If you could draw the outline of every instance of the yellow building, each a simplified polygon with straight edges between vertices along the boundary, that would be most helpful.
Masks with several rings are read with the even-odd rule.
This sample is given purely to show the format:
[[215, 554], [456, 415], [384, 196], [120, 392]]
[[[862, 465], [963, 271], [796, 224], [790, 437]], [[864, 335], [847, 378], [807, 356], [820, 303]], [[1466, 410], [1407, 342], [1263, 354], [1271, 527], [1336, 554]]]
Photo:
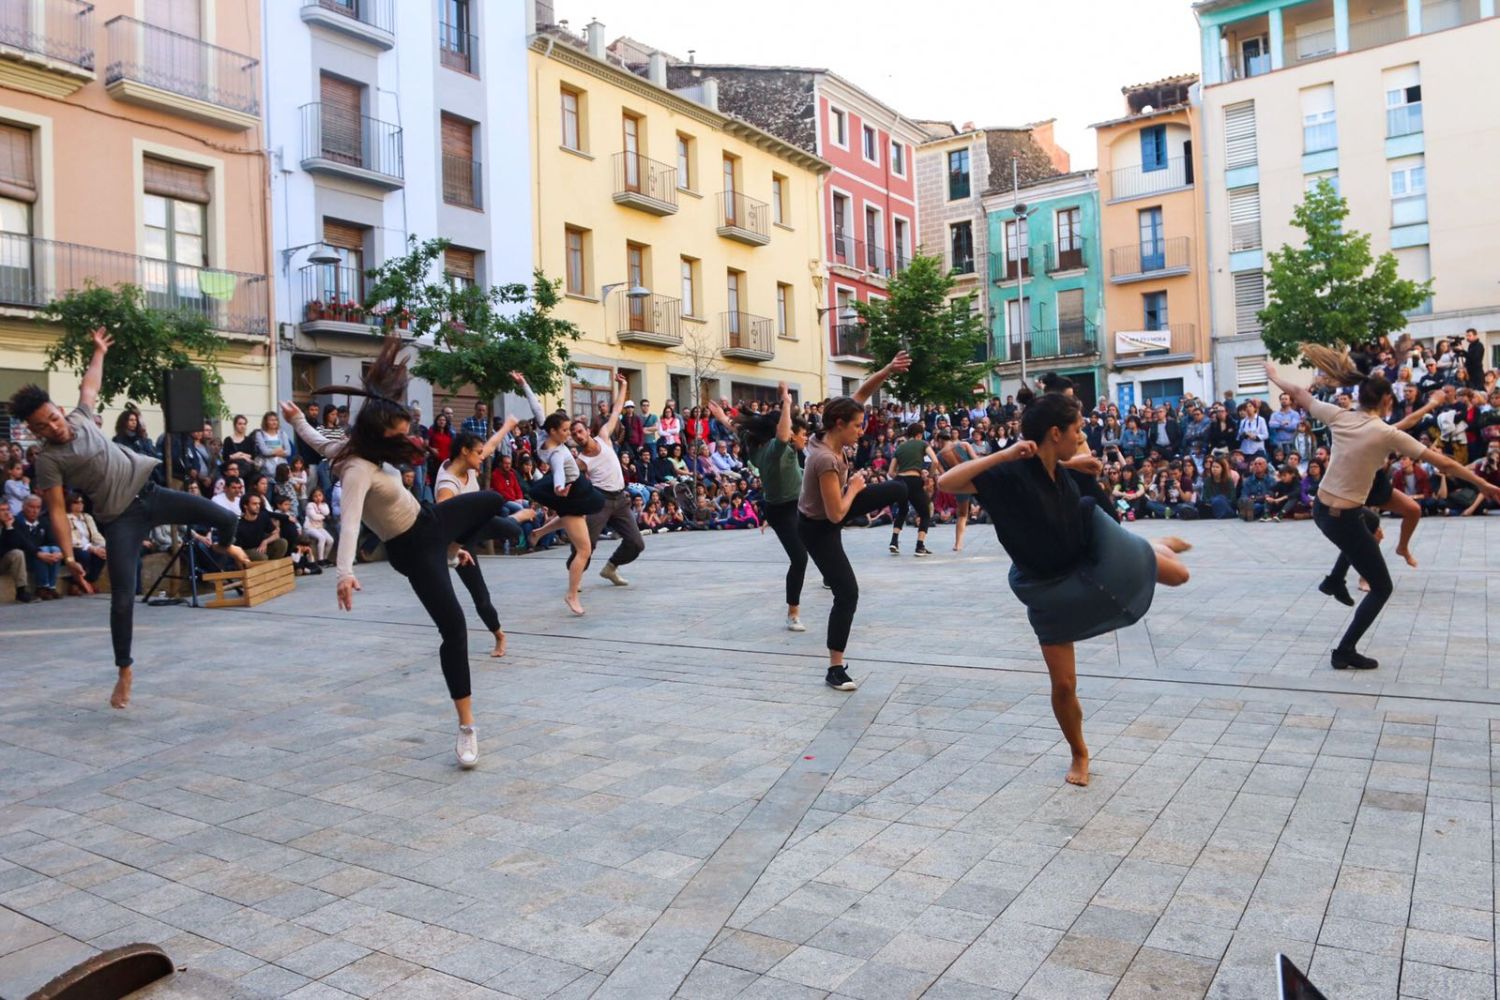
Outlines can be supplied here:
[[1109, 398], [1124, 408], [1132, 403], [1175, 402], [1188, 392], [1203, 400], [1212, 397], [1213, 381], [1208, 352], [1210, 334], [1202, 202], [1196, 182], [1194, 149], [1201, 149], [1192, 94], [1198, 77], [1187, 75], [1124, 88], [1126, 115], [1096, 125], [1100, 208], [1100, 244], [1103, 255]]
[[667, 89], [665, 57], [654, 56], [642, 77], [606, 54], [600, 25], [594, 23], [587, 43], [555, 27], [535, 36], [530, 53], [535, 261], [550, 279], [562, 279], [565, 296], [557, 315], [578, 324], [584, 336], [570, 348], [579, 370], [564, 405], [581, 415], [609, 397], [613, 374], [626, 374], [632, 400], [649, 399], [654, 414], [671, 398], [682, 408], [696, 405], [695, 384], [714, 399], [772, 399], [784, 379], [796, 398], [821, 398], [825, 360], [817, 306], [824, 296], [819, 205], [825, 162], [742, 121], [718, 113], [715, 82], [709, 81], [690, 94]]

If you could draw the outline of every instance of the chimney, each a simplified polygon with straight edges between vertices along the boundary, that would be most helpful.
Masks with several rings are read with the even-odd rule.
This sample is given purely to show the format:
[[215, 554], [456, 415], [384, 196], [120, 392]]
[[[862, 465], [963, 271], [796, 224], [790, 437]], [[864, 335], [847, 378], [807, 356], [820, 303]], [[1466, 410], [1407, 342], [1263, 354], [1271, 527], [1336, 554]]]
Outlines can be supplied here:
[[555, 23], [555, 17], [554, 0], [535, 0], [527, 5], [535, 21], [534, 31], [536, 27], [549, 27]]
[[703, 104], [715, 111], [719, 111], [719, 87], [717, 79], [710, 77], [702, 81]]
[[648, 67], [648, 80], [658, 87], [667, 88], [667, 58], [664, 53], [657, 51], [650, 53]]
[[587, 38], [589, 55], [600, 60], [605, 59], [606, 46], [605, 41], [605, 26], [596, 19], [592, 19], [587, 27]]
[[973, 131], [975, 127], [974, 121], [967, 121], [962, 124], [959, 132], [966, 132]]
[[689, 63], [695, 63], [696, 59], [696, 49], [688, 49]]

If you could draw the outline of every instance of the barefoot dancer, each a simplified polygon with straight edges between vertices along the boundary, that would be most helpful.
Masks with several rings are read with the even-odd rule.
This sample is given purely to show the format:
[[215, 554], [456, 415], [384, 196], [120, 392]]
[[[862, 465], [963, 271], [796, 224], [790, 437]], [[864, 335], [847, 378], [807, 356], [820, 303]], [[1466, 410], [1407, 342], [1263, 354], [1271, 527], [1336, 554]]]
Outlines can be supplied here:
[[[957, 438], [956, 433], [939, 433], [938, 439], [943, 445], [937, 453], [940, 461], [939, 468], [943, 470], [950, 470], [965, 462], [977, 459], [979, 455], [971, 443]], [[956, 503], [956, 530], [953, 551], [961, 551], [966, 527], [970, 516], [973, 494], [967, 492], [953, 493]]]
[[154, 526], [185, 523], [214, 525], [224, 548], [242, 567], [250, 562], [243, 550], [233, 544], [239, 519], [235, 512], [204, 498], [154, 485], [151, 478], [160, 460], [132, 452], [108, 440], [94, 422], [105, 357], [113, 342], [102, 326], [92, 332], [95, 350], [81, 382], [79, 404], [66, 415], [38, 385], [25, 385], [12, 396], [9, 406], [13, 419], [23, 420], [42, 444], [35, 461], [35, 489], [43, 497], [65, 564], [78, 587], [88, 593], [94, 592], [73, 552], [64, 488], [80, 491], [92, 500], [94, 516], [104, 537], [110, 583], [110, 628], [118, 677], [109, 703], [123, 710], [129, 703], [132, 681], [133, 606], [138, 566], [146, 538]]
[[459, 766], [471, 769], [478, 760], [478, 743], [472, 708], [465, 615], [455, 595], [447, 561], [449, 545], [469, 536], [505, 510], [506, 499], [491, 491], [460, 495], [439, 505], [422, 504], [404, 487], [395, 466], [410, 460], [410, 413], [398, 400], [406, 397], [407, 365], [395, 361], [402, 344], [394, 334], [387, 336], [380, 353], [362, 377], [363, 387], [331, 386], [315, 389], [313, 396], [346, 394], [365, 398], [344, 439], [331, 441], [311, 426], [296, 405], [283, 401], [281, 411], [294, 425], [298, 436], [327, 460], [342, 483], [341, 527], [337, 550], [337, 603], [342, 610], [353, 610], [353, 593], [362, 589], [353, 572], [362, 520], [384, 543], [390, 566], [404, 577], [440, 632], [439, 663], [460, 723], [455, 748]]
[[841, 530], [846, 521], [905, 499], [906, 487], [892, 480], [867, 488], [863, 474], [850, 475], [843, 449], [857, 445], [866, 423], [863, 404], [892, 373], [908, 370], [911, 358], [903, 351], [862, 385], [854, 397], [836, 397], [823, 405], [823, 430], [810, 440], [804, 476], [800, 492], [798, 530], [800, 539], [834, 595], [827, 630], [829, 662], [825, 683], [839, 691], [854, 691], [857, 686], [845, 670], [844, 653], [858, 600], [858, 583], [842, 545]]
[[[476, 545], [495, 537], [518, 543], [524, 535], [522, 524], [535, 517], [535, 511], [528, 507], [513, 514], [496, 517], [456, 544], [460, 547], [456, 572], [468, 591], [480, 618], [495, 637], [496, 643], [490, 655], [495, 658], [504, 657], [506, 638], [477, 560]], [[479, 492], [478, 470], [518, 422], [509, 417], [497, 432], [484, 442], [472, 434], [461, 432], [453, 439], [451, 459], [440, 466], [435, 481], [437, 503], [441, 504], [458, 496]]]
[[1013, 561], [1008, 584], [1025, 606], [1050, 676], [1052, 709], [1073, 757], [1065, 781], [1078, 785], [1089, 784], [1089, 754], [1083, 735], [1083, 712], [1076, 693], [1075, 642], [1134, 624], [1149, 610], [1157, 582], [1175, 587], [1188, 581], [1188, 570], [1175, 555], [1189, 546], [1175, 537], [1154, 544], [1121, 528], [1106, 512], [1110, 502], [1087, 469], [1091, 459], [1078, 454], [1083, 424], [1079, 403], [1070, 396], [1051, 392], [1040, 395], [1022, 412], [1022, 440], [1008, 449], [955, 467], [941, 475], [939, 487], [953, 493], [973, 491], [990, 516], [1000, 542]]
[[1273, 364], [1266, 363], [1267, 376], [1301, 408], [1328, 426], [1333, 438], [1332, 454], [1314, 505], [1314, 519], [1320, 530], [1370, 585], [1342, 639], [1329, 658], [1334, 669], [1374, 669], [1379, 661], [1359, 654], [1355, 648], [1393, 592], [1393, 584], [1372, 527], [1362, 512], [1377, 470], [1384, 465], [1391, 451], [1430, 463], [1448, 474], [1468, 481], [1492, 499], [1500, 498], [1500, 487], [1493, 486], [1461, 464], [1384, 422], [1394, 404], [1392, 389], [1382, 376], [1363, 376], [1346, 353], [1318, 345], [1302, 345], [1302, 357], [1323, 372], [1337, 385], [1358, 387], [1359, 410], [1349, 410], [1315, 399], [1306, 388], [1281, 381]]

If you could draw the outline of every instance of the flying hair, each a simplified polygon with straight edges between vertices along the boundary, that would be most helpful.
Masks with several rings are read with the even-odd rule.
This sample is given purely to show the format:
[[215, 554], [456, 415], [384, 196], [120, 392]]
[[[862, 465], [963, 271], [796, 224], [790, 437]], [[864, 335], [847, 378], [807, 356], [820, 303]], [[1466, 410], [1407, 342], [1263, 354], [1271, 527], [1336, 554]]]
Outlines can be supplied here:
[[1357, 386], [1367, 378], [1357, 367], [1347, 352], [1337, 350], [1328, 346], [1303, 342], [1300, 346], [1301, 355], [1305, 361], [1319, 370], [1336, 385], [1348, 387]]
[[405, 398], [409, 375], [406, 362], [396, 359], [403, 346], [399, 337], [393, 333], [387, 333], [376, 358], [361, 376], [361, 385], [333, 385], [316, 388], [311, 395], [337, 395], [358, 396], [366, 399], [351, 424], [345, 443], [333, 461], [333, 470], [341, 475], [352, 458], [363, 458], [378, 466], [385, 464], [397, 465], [410, 460], [413, 447], [405, 437], [388, 435], [386, 431], [402, 421], [411, 421], [410, 412], [399, 400]]

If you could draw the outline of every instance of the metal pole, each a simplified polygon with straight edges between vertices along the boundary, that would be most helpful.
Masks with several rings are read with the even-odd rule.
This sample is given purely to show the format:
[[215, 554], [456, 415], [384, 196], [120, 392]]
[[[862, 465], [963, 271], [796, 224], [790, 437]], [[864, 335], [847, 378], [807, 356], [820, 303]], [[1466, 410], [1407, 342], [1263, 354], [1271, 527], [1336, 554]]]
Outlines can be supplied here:
[[[1025, 214], [1016, 213], [1017, 255], [1018, 324], [1020, 328], [1020, 379], [1024, 386], [1027, 376], [1026, 359], [1027, 310], [1024, 294], [1024, 264], [1019, 258], [1022, 244], [1023, 230], [1026, 220]], [[1013, 175], [1013, 205], [1019, 205], [1018, 157], [1013, 155], [1012, 159]]]

